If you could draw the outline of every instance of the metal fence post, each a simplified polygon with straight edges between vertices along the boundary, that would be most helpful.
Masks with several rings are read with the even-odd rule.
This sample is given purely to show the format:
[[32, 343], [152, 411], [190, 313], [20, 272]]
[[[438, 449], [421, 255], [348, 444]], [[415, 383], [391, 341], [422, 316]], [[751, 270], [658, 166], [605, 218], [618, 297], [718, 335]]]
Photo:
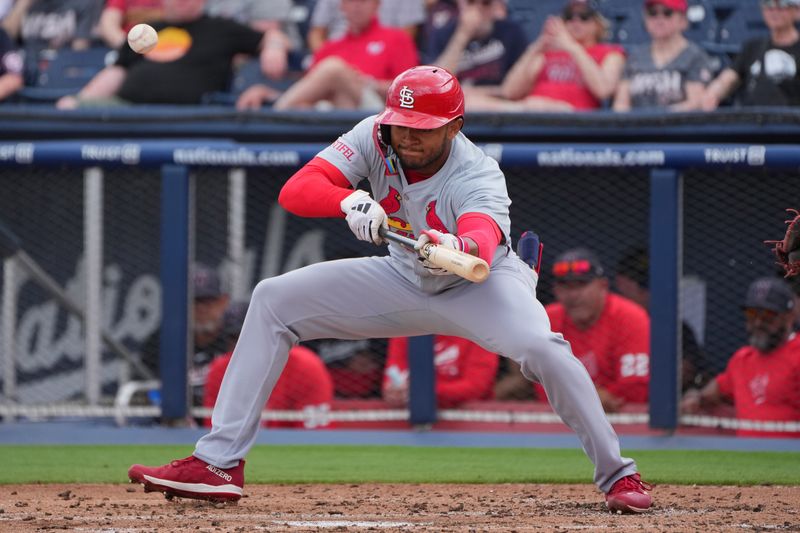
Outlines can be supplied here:
[[650, 427], [673, 430], [677, 427], [679, 413], [681, 352], [680, 348], [679, 281], [682, 269], [682, 183], [680, 174], [674, 169], [655, 169], [651, 171], [650, 216], [650, 259], [649, 263], [651, 336], [650, 340], [651, 350], [649, 401]]
[[164, 165], [162, 169], [160, 274], [162, 289], [162, 320], [159, 340], [162, 416], [165, 421], [184, 419], [188, 411], [190, 394], [188, 384], [188, 363], [189, 341], [188, 331], [189, 301], [188, 273], [189, 263], [190, 197], [190, 178], [187, 166]]
[[414, 426], [426, 426], [436, 422], [435, 376], [433, 350], [433, 335], [410, 337], [408, 345], [409, 375], [410, 382], [409, 399], [410, 423]]

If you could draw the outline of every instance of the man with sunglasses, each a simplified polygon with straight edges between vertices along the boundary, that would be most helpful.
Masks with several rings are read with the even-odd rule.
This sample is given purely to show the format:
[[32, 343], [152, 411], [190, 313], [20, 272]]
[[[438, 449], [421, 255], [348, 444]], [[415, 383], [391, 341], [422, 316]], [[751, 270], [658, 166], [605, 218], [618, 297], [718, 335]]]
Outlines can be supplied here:
[[[649, 317], [644, 309], [631, 300], [609, 292], [609, 281], [596, 254], [585, 248], [575, 248], [558, 255], [551, 270], [554, 283], [553, 290], [557, 302], [547, 305], [546, 310], [553, 331], [560, 333], [570, 344], [574, 354], [586, 368], [594, 384], [606, 412], [616, 412], [626, 403], [645, 403], [648, 398], [649, 372]], [[542, 386], [534, 385], [538, 397], [546, 398]], [[514, 377], [505, 377], [507, 388]], [[521, 375], [517, 372], [516, 378], [521, 385]]]
[[711, 63], [706, 53], [696, 44], [688, 40], [683, 33], [688, 27], [687, 10], [688, 0], [644, 0], [644, 18], [645, 26], [651, 41], [631, 46], [622, 79], [616, 91], [613, 107], [614, 111], [628, 111], [632, 109], [658, 109], [676, 111], [687, 111], [700, 109], [706, 84], [711, 80]]
[[[800, 421], [800, 337], [793, 330], [793, 323], [796, 312], [794, 295], [788, 284], [780, 278], [761, 278], [754, 281], [748, 289], [743, 307], [749, 343], [734, 353], [725, 370], [711, 381], [701, 390], [693, 389], [687, 392], [681, 403], [682, 411], [686, 413], [695, 413], [715, 406], [723, 402], [733, 400], [737, 420], [776, 422]], [[738, 436], [779, 437], [800, 437], [800, 432], [773, 431], [741, 428], [736, 430]]]
[[716, 109], [720, 103], [738, 88], [738, 104], [745, 106], [791, 106], [800, 105], [800, 77], [798, 77], [798, 65], [800, 65], [800, 33], [795, 25], [800, 9], [800, 0], [760, 0], [763, 19], [769, 31], [769, 36], [745, 42], [733, 66], [723, 70], [707, 88], [703, 100], [703, 110], [710, 111]]

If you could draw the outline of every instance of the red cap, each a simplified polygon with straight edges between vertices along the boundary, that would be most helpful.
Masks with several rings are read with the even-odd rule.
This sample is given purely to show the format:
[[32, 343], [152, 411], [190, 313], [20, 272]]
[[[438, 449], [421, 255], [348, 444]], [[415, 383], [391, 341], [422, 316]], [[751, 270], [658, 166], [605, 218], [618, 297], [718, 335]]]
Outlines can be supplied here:
[[688, 9], [688, 5], [687, 0], [645, 0], [645, 6], [656, 5], [661, 5], [668, 8], [681, 12], [685, 13]]
[[377, 123], [383, 125], [396, 125], [419, 129], [434, 129], [444, 125], [464, 114], [464, 96], [458, 80], [448, 70], [435, 66], [418, 66], [407, 70], [397, 76], [388, 89], [385, 109], [376, 119]]

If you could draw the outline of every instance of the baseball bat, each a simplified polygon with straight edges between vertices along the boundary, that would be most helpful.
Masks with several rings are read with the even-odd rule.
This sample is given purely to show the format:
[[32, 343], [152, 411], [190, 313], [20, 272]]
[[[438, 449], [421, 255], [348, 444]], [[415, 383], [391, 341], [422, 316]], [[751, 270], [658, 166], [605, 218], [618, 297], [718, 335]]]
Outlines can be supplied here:
[[[490, 271], [489, 265], [481, 258], [459, 251], [427, 242], [420, 250], [416, 250], [422, 258], [434, 265], [475, 283], [481, 283], [488, 278]], [[417, 241], [415, 240], [381, 228], [380, 232], [381, 236], [411, 249], [415, 248]]]
[[[10, 228], [0, 221], [0, 258], [4, 259], [14, 257], [36, 282], [42, 287], [58, 302], [65, 308], [76, 315], [82, 322], [86, 322], [86, 314], [80, 305], [74, 301], [58, 283], [29, 255], [22, 248], [21, 240]], [[127, 361], [146, 379], [156, 379], [152, 371], [148, 368], [122, 344], [112, 337], [110, 333], [103, 328], [101, 332], [102, 339], [113, 352]]]

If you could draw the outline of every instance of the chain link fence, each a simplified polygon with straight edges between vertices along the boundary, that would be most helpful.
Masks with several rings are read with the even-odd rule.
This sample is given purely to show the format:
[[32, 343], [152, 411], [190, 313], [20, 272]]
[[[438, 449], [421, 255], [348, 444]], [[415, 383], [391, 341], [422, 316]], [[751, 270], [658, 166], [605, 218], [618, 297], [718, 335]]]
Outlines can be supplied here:
[[[161, 212], [161, 174], [157, 168], [118, 166], [103, 169], [101, 206], [91, 206], [91, 182], [81, 167], [21, 166], [5, 169], [2, 177], [7, 193], [0, 198], [1, 219], [20, 239], [21, 247], [81, 309], [85, 309], [87, 221], [102, 217], [102, 331], [122, 345], [116, 350], [104, 343], [99, 368], [99, 397], [92, 399], [87, 382], [86, 335], [83, 319], [9, 257], [4, 263], [2, 401], [5, 406], [114, 406], [123, 391], [125, 406], [158, 407], [158, 367], [143, 355], [161, 323], [160, 250]], [[261, 279], [324, 260], [385, 253], [371, 245], [357, 241], [341, 219], [304, 219], [288, 214], [277, 205], [277, 192], [298, 167], [253, 167], [193, 166], [191, 254], [195, 265], [206, 265], [219, 275], [224, 306], [209, 314], [193, 305], [195, 320], [202, 312], [204, 331], [193, 331], [194, 351], [207, 353], [190, 361], [196, 422], [203, 424], [212, 404], [205, 386], [216, 361], [232, 348], [239, 321], [224, 310], [246, 305], [253, 287]], [[783, 210], [797, 200], [795, 173], [766, 169], [718, 168], [713, 170], [690, 168], [683, 173], [683, 269], [680, 312], [683, 326], [683, 389], [700, 386], [724, 369], [732, 353], [747, 342], [741, 305], [749, 282], [761, 276], [778, 276], [771, 253], [762, 240], [781, 236]], [[612, 293], [623, 294], [647, 308], [650, 223], [650, 171], [643, 167], [612, 168], [602, 167], [552, 168], [506, 165], [514, 244], [524, 230], [536, 231], [545, 245], [538, 294], [544, 305], [555, 302], [551, 269], [557, 256], [571, 248], [586, 247], [597, 254]], [[404, 416], [382, 402], [382, 384], [391, 378], [386, 364], [389, 339], [342, 341], [323, 339], [306, 343], [321, 378], [312, 384], [285, 377], [284, 403], [271, 409], [299, 412], [273, 423], [315, 427], [327, 424], [326, 412], [356, 409], [368, 414], [385, 409], [386, 416], [366, 416], [402, 425]], [[532, 387], [503, 406], [491, 401], [493, 391], [448, 407], [491, 410], [524, 408], [535, 394]], [[457, 350], [435, 360], [455, 379], [461, 370], [452, 358], [461, 356]], [[639, 292], [626, 291], [618, 276], [626, 276], [638, 284]], [[501, 360], [495, 381], [515, 370]], [[610, 335], [624, 336], [627, 323], [610, 327]], [[145, 420], [155, 420], [159, 411], [144, 409]], [[444, 420], [480, 421], [445, 413]], [[198, 340], [211, 330], [218, 344]], [[134, 362], [145, 362], [150, 374], [138, 370]], [[133, 381], [143, 384], [138, 388], [124, 388]], [[157, 359], [176, 354], [155, 354]], [[646, 405], [634, 412], [645, 414]]]

